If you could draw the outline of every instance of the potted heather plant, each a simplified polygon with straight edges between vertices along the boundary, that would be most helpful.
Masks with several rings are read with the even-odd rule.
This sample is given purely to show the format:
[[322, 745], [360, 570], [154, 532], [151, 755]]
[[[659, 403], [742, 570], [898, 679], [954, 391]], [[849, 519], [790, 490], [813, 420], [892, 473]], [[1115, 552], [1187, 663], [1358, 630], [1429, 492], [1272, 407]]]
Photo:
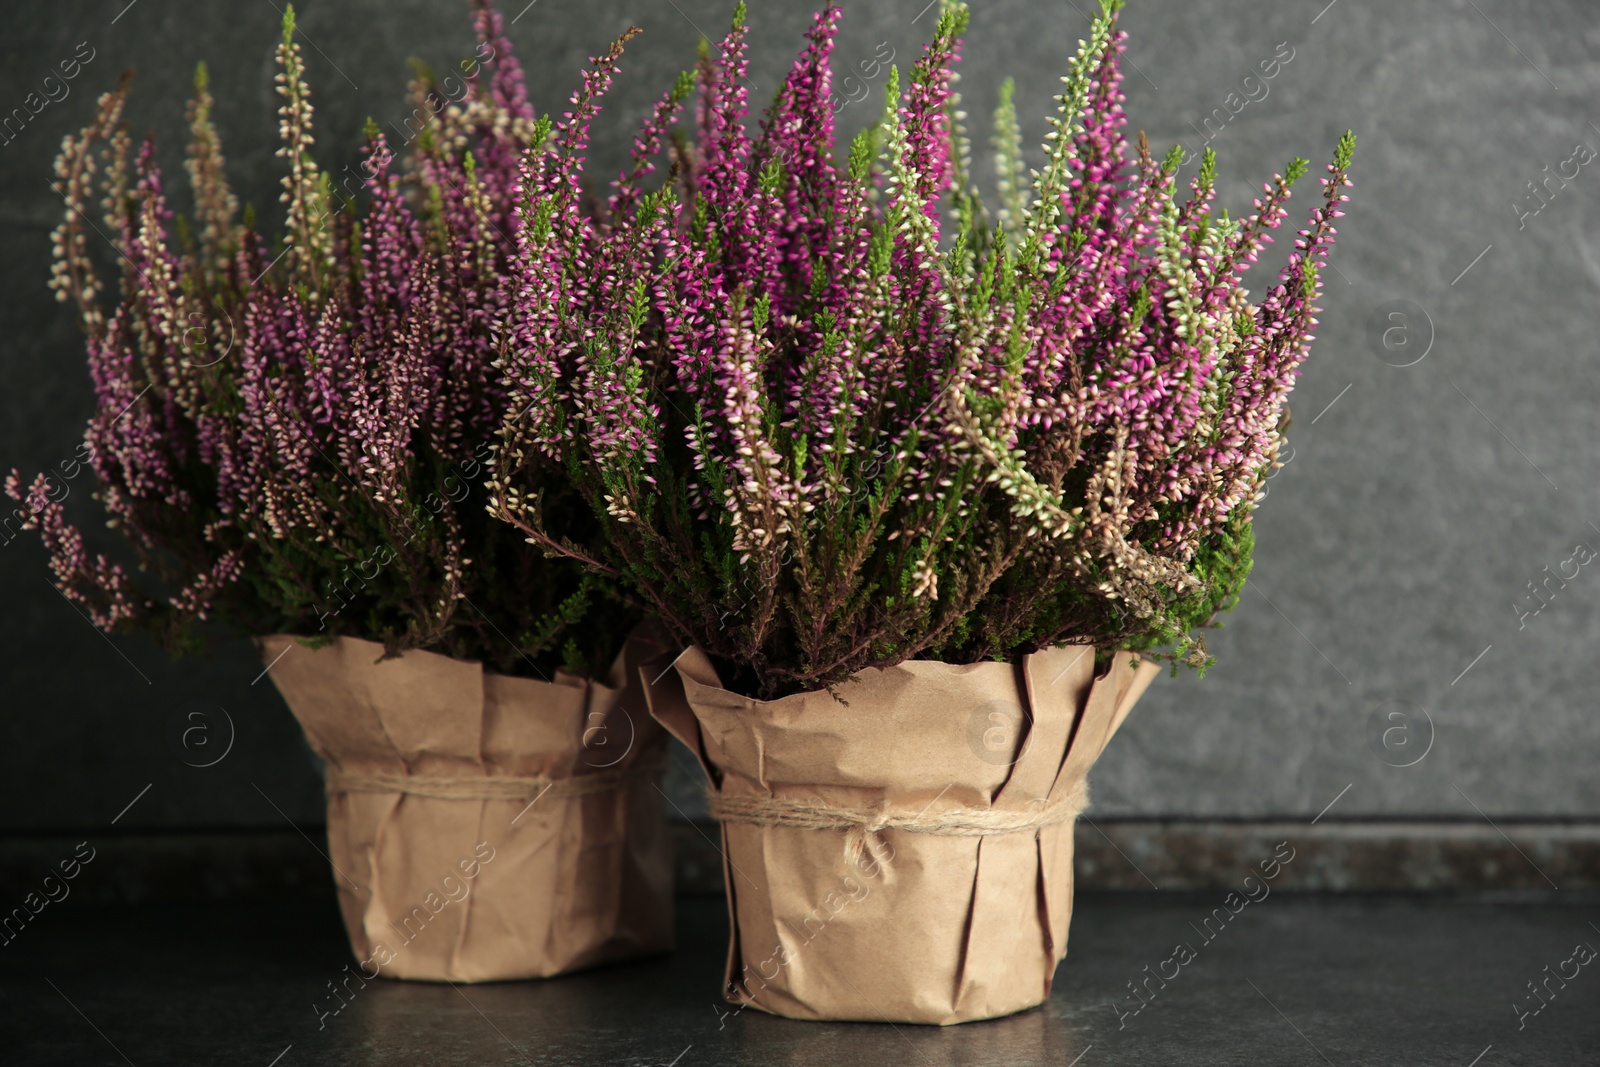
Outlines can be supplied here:
[[[671, 670], [647, 679], [654, 714], [701, 758], [722, 832], [732, 928], [725, 996], [788, 1017], [951, 1023], [1011, 1013], [1042, 1002], [1067, 942], [1073, 821], [1087, 801], [1087, 770], [1165, 660], [1207, 664], [1199, 630], [1235, 601], [1250, 566], [1250, 513], [1275, 460], [1285, 397], [1301, 362], [1354, 141], [1342, 140], [1319, 203], [1272, 291], [1252, 305], [1238, 277], [1283, 219], [1300, 160], [1270, 182], [1242, 221], [1213, 210], [1215, 159], [1208, 153], [1184, 192], [1176, 154], [1159, 161], [1124, 138], [1115, 2], [1105, 4], [1067, 72], [1041, 167], [1027, 187], [1009, 90], [996, 123], [1001, 207], [991, 218], [973, 188], [952, 80], [967, 12], [951, 3], [902, 91], [891, 71], [884, 116], [835, 160], [828, 63], [840, 11], [827, 7], [755, 135], [746, 132], [744, 4], [728, 34], [660, 101], [605, 205], [585, 206], [579, 181], [591, 126], [623, 45], [598, 58], [564, 120], [546, 126], [550, 151], [523, 157], [518, 294], [500, 341], [511, 411], [489, 485], [493, 509], [532, 540], [634, 588], [685, 648]], [[588, 542], [564, 536], [540, 486], [551, 466], [564, 466], [603, 532]], [[696, 137], [670, 132], [697, 81]], [[664, 144], [672, 160], [668, 182], [646, 186]]]
[[[48, 548], [59, 587], [107, 631], [149, 631], [174, 653], [198, 647], [206, 619], [256, 636], [271, 675], [326, 766], [330, 855], [349, 938], [367, 976], [473, 981], [542, 976], [671, 947], [670, 841], [657, 781], [667, 736], [646, 715], [635, 663], [660, 651], [607, 580], [528, 548], [514, 531], [487, 516], [478, 486], [509, 399], [492, 370], [491, 326], [512, 303], [517, 160], [539, 137], [501, 21], [486, 1], [474, 4], [479, 50], [447, 79], [418, 73], [410, 162], [398, 163], [383, 133], [370, 125], [362, 163], [338, 180], [312, 159], [312, 110], [289, 8], [278, 57], [287, 231], [275, 250], [228, 190], [203, 67], [190, 115], [195, 218], [170, 237], [170, 211], [149, 143], [130, 159], [121, 88], [102, 98], [93, 124], [65, 145], [57, 170], [69, 210], [56, 236], [56, 294], [75, 303], [86, 331], [98, 407], [86, 432], [106, 514], [140, 556], [144, 579], [89, 551], [43, 477], [26, 488], [15, 471], [6, 486]], [[97, 192], [121, 262], [120, 296], [105, 308], [86, 230]], [[543, 485], [553, 521], [579, 540], [596, 525], [558, 478]]]

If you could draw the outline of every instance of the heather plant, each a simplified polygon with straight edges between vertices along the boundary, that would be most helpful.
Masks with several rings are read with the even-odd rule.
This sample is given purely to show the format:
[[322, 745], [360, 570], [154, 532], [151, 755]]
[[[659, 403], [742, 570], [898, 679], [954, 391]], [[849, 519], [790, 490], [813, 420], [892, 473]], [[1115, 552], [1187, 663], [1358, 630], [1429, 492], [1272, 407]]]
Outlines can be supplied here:
[[[1124, 137], [1116, 3], [1106, 3], [1067, 71], [1039, 169], [1027, 176], [1009, 87], [996, 122], [999, 206], [992, 219], [974, 188], [954, 80], [967, 9], [949, 3], [904, 88], [892, 70], [884, 115], [836, 158], [828, 65], [841, 11], [824, 9], [756, 133], [747, 131], [745, 5], [738, 5], [731, 31], [660, 100], [604, 204], [585, 198], [581, 173], [591, 132], [627, 37], [597, 58], [560, 121], [540, 120], [549, 151], [523, 156], [516, 294], [499, 346], [512, 401], [491, 485], [491, 507], [535, 542], [629, 584], [682, 640], [705, 647], [732, 686], [763, 698], [836, 685], [860, 669], [921, 657], [967, 664], [1076, 641], [1207, 662], [1196, 631], [1235, 600], [1250, 567], [1250, 513], [1276, 458], [1285, 399], [1311, 339], [1319, 272], [1334, 235], [1354, 138], [1342, 139], [1317, 204], [1270, 292], [1253, 305], [1239, 278], [1283, 220], [1301, 159], [1266, 183], [1245, 219], [1214, 210], [1216, 162], [1209, 150], [1184, 189], [1177, 152], [1159, 160]], [[563, 467], [600, 524], [591, 541], [563, 536], [542, 486]], [[673, 129], [697, 87], [692, 139]], [[671, 161], [665, 183], [648, 181], [663, 150]]]
[[[127, 85], [101, 98], [93, 123], [65, 143], [56, 167], [67, 213], [56, 233], [56, 296], [75, 305], [85, 330], [97, 405], [86, 433], [108, 520], [137, 552], [143, 576], [90, 552], [46, 477], [25, 486], [15, 470], [6, 484], [20, 517], [41, 533], [61, 590], [106, 630], [149, 630], [173, 651], [195, 647], [201, 621], [213, 618], [252, 633], [288, 632], [319, 640], [346, 634], [383, 642], [391, 654], [415, 647], [482, 662], [509, 673], [604, 669], [630, 618], [600, 580], [529, 550], [474, 497], [506, 410], [507, 393], [492, 368], [491, 324], [506, 315], [514, 290], [516, 188], [521, 155], [538, 140], [521, 73], [495, 10], [479, 0], [473, 4], [479, 51], [442, 82], [422, 69], [412, 87], [415, 121], [405, 125], [411, 156], [401, 161], [372, 122], [360, 165], [338, 181], [313, 158], [313, 111], [289, 8], [277, 57], [285, 232], [274, 246], [229, 189], [203, 66], [189, 113], [193, 222], [173, 218], [149, 141], [133, 152], [121, 117]], [[96, 198], [120, 268], [117, 283], [102, 282], [91, 248]], [[549, 494], [559, 514], [564, 491]]]

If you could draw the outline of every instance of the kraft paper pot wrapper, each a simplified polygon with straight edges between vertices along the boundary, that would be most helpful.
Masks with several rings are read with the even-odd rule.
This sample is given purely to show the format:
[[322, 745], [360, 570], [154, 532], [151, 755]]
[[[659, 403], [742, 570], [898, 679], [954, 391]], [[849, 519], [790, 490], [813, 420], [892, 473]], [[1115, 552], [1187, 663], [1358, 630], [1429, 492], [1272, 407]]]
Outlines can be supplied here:
[[1038, 1005], [1048, 996], [1055, 967], [1065, 954], [1072, 898], [1073, 821], [1087, 801], [1086, 773], [1160, 668], [1122, 652], [1098, 678], [1092, 648], [1072, 647], [1031, 654], [1020, 664], [953, 665], [919, 660], [860, 672], [837, 690], [847, 705], [821, 690], [763, 702], [726, 691], [705, 653], [691, 648], [666, 673], [644, 673], [652, 714], [699, 756], [709, 780], [711, 812], [720, 819], [731, 924], [725, 991], [727, 1000], [791, 1018], [948, 1024], [1002, 1016]]
[[278, 688], [326, 767], [330, 861], [350, 942], [365, 976], [468, 982], [544, 977], [673, 948], [672, 840], [658, 783], [668, 737], [647, 714], [638, 664], [662, 654], [662, 646], [635, 632], [602, 683], [559, 672], [553, 682], [498, 675], [476, 664], [416, 650], [382, 662], [382, 645], [346, 637], [314, 651], [287, 634], [259, 638], [258, 644]]

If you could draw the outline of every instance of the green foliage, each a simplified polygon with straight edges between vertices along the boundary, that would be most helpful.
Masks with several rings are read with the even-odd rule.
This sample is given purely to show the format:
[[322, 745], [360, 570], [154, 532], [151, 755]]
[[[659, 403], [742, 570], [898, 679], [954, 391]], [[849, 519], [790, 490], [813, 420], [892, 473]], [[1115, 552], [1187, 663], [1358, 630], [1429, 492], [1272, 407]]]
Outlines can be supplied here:
[[1218, 617], [1236, 607], [1253, 566], [1254, 529], [1246, 506], [1240, 506], [1215, 534], [1203, 541], [1190, 565], [1190, 571], [1200, 582], [1201, 587], [1175, 601], [1169, 622], [1160, 629], [1126, 644], [1131, 650], [1154, 653], [1172, 661], [1175, 674], [1180, 663], [1194, 667], [1201, 678], [1215, 661], [1206, 648], [1201, 629], [1221, 627]]

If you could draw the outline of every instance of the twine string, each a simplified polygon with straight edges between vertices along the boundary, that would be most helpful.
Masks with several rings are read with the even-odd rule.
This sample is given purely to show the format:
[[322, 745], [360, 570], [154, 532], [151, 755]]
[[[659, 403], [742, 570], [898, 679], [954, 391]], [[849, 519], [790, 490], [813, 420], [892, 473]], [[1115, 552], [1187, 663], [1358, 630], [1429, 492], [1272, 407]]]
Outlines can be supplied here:
[[529, 800], [539, 796], [558, 798], [582, 796], [611, 791], [658, 773], [662, 767], [660, 759], [645, 759], [628, 766], [566, 776], [453, 775], [449, 776], [398, 774], [379, 772], [347, 772], [328, 766], [325, 786], [329, 795], [356, 793], [400, 794], [440, 799], [467, 800]]
[[1074, 821], [1090, 801], [1086, 781], [1051, 798], [1036, 800], [1026, 807], [946, 808], [935, 811], [894, 810], [884, 803], [873, 807], [853, 807], [811, 803], [773, 795], [749, 794], [726, 795], [713, 790], [708, 797], [710, 815], [718, 821], [825, 831], [843, 831], [846, 860], [858, 864], [867, 852], [879, 863], [886, 862], [887, 848], [881, 834], [890, 829], [940, 836], [992, 836], [1033, 831], [1045, 826]]

